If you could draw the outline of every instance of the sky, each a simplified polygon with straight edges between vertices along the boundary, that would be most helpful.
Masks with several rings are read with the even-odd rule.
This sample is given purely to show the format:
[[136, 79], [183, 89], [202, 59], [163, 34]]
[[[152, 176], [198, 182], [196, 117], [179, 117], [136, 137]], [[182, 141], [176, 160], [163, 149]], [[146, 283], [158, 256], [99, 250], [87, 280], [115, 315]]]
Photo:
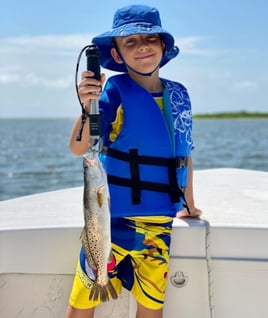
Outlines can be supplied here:
[[[0, 118], [13, 117], [72, 118], [81, 113], [75, 90], [75, 72], [78, 54], [84, 46], [90, 44], [93, 37], [111, 29], [114, 12], [120, 7], [131, 4], [145, 4], [159, 8], [163, 28], [171, 33], [180, 49], [180, 54], [160, 70], [160, 76], [180, 82], [186, 86], [190, 95], [194, 114], [233, 111], [247, 111], [268, 112], [268, 0], [182, 0], [130, 1], [126, 0], [106, 1], [75, 0], [71, 1], [1, 0], [0, 29]], [[83, 55], [79, 70], [85, 70], [85, 60]], [[115, 73], [102, 69], [108, 78]]]

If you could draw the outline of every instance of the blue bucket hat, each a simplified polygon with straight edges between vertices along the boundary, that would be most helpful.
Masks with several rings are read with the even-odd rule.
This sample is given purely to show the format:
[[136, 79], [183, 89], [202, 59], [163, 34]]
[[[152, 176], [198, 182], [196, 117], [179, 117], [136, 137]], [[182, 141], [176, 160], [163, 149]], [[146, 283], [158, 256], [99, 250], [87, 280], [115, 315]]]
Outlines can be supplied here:
[[160, 34], [166, 48], [159, 66], [160, 68], [179, 54], [179, 48], [174, 45], [174, 40], [173, 36], [162, 28], [158, 9], [142, 5], [131, 5], [117, 10], [114, 16], [112, 30], [101, 34], [92, 39], [92, 43], [98, 46], [100, 50], [100, 58], [101, 66], [114, 71], [123, 72], [127, 72], [126, 65], [115, 62], [111, 54], [111, 50], [114, 46], [113, 41], [113, 37], [123, 37], [138, 34]]

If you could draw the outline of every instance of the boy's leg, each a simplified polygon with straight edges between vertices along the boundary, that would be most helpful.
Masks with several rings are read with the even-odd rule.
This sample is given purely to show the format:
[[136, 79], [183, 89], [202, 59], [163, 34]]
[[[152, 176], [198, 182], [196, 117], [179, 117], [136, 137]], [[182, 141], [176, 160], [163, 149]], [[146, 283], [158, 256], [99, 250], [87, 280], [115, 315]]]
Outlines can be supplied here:
[[154, 310], [152, 309], [147, 308], [138, 303], [137, 304], [137, 309], [136, 318], [162, 318], [163, 316], [163, 309]]
[[[169, 258], [169, 253], [170, 237], [172, 221], [168, 217], [159, 218], [162, 223], [153, 223], [157, 218], [150, 217], [152, 222], [136, 222], [137, 235], [136, 244], [136, 249], [130, 252], [134, 275], [133, 276], [133, 284], [131, 288], [132, 293], [137, 302], [137, 309], [136, 318], [163, 318], [163, 308], [165, 292], [166, 288]], [[137, 242], [139, 238], [139, 245]]]
[[66, 314], [66, 317], [64, 318], [93, 318], [94, 314], [94, 308], [86, 309], [77, 309], [69, 305], [68, 306]]

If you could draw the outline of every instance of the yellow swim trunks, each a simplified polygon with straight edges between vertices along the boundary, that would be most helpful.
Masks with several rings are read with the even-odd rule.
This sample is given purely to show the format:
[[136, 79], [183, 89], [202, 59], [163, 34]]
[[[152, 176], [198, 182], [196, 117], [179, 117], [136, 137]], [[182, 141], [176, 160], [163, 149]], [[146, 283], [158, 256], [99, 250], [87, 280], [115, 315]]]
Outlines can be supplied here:
[[[113, 260], [112, 264], [108, 265], [108, 274], [115, 289], [118, 295], [121, 293], [122, 286], [131, 292], [137, 301], [145, 307], [152, 309], [159, 309], [163, 307], [167, 278], [169, 258], [170, 235], [173, 221], [171, 217], [151, 216], [149, 217], [116, 218], [111, 220], [112, 238]], [[78, 262], [72, 290], [70, 297], [70, 305], [76, 308], [84, 309], [94, 307], [101, 303], [100, 299], [97, 301], [89, 300], [90, 289], [95, 279], [95, 273], [88, 265], [82, 248]]]

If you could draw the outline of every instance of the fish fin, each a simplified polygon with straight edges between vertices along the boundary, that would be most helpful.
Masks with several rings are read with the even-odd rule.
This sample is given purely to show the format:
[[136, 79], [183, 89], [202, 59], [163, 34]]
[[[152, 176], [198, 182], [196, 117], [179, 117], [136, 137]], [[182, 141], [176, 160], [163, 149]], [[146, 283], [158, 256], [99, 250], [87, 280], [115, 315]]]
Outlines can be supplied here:
[[112, 249], [111, 249], [109, 254], [108, 263], [109, 263], [113, 260], [113, 256]]
[[105, 193], [104, 195], [105, 189], [105, 188], [104, 184], [99, 185], [98, 187], [96, 187], [95, 191], [97, 196], [97, 200], [99, 208], [102, 208], [104, 201]]
[[114, 288], [114, 287], [109, 279], [107, 285], [101, 286], [103, 285], [99, 285], [96, 281], [93, 285], [89, 296], [89, 300], [93, 300], [96, 301], [99, 299], [103, 302], [110, 300], [109, 293], [113, 299], [117, 299], [118, 297], [117, 293]]
[[110, 294], [113, 299], [117, 299], [118, 297], [117, 293], [115, 289], [110, 280], [109, 279], [107, 286]]
[[101, 302], [104, 302], [109, 300], [108, 290], [106, 285], [104, 286], [102, 286], [95, 282], [92, 287], [89, 297], [89, 300], [97, 301], [100, 297]]

